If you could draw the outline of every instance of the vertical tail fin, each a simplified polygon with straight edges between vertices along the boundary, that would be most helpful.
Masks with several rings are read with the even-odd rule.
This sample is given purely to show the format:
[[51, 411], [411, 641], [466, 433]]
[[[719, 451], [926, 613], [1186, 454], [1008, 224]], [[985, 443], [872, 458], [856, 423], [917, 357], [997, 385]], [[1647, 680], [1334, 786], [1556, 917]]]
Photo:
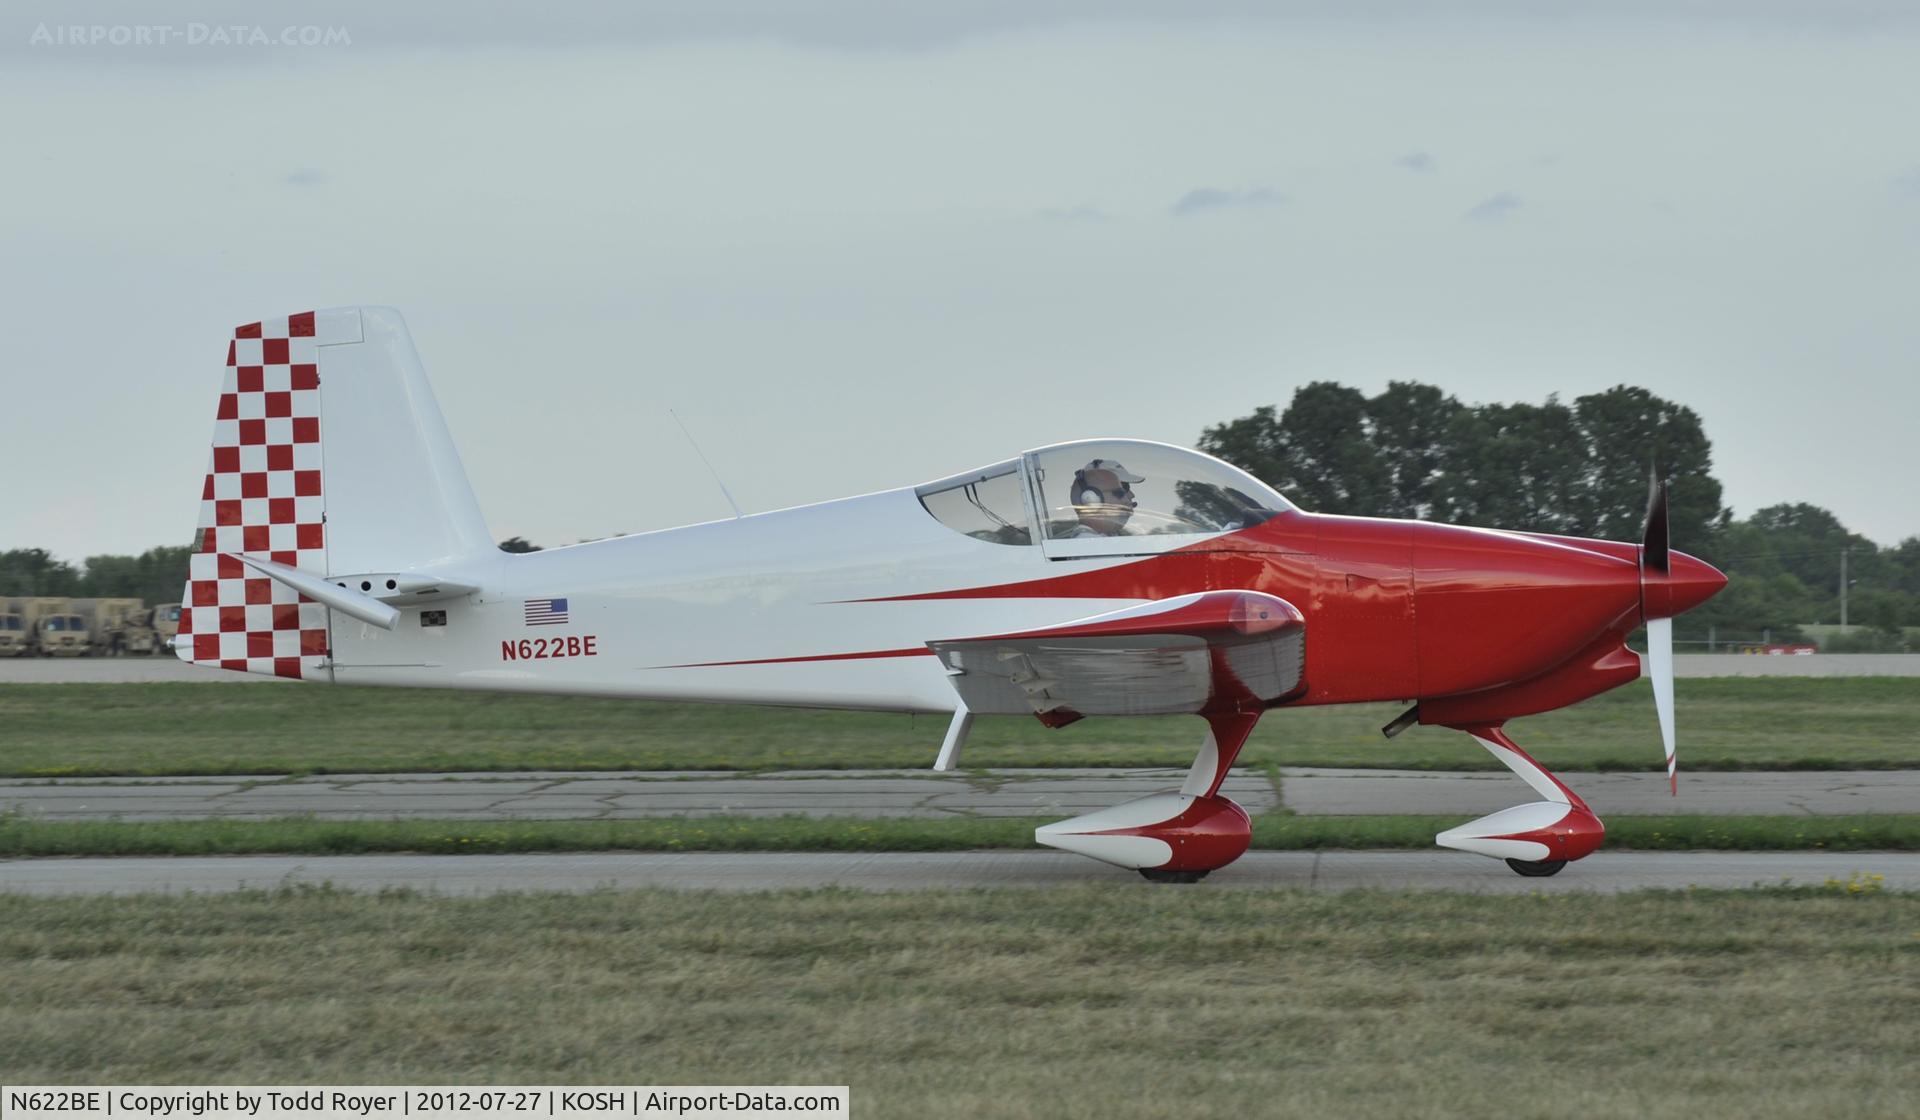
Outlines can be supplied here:
[[415, 570], [489, 552], [492, 542], [401, 316], [389, 308], [340, 308], [239, 326], [230, 342], [176, 649], [182, 659], [197, 664], [297, 678], [324, 676], [331, 622], [328, 609], [240, 562], [242, 554], [322, 576]]

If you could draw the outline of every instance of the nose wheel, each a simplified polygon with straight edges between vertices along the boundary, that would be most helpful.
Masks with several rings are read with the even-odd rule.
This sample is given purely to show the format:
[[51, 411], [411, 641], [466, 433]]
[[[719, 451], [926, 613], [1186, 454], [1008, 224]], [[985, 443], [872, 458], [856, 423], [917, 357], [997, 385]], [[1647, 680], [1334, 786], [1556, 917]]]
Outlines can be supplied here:
[[1567, 863], [1587, 856], [1600, 847], [1605, 835], [1604, 825], [1580, 797], [1530, 757], [1496, 724], [1459, 726], [1542, 798], [1539, 802], [1510, 807], [1440, 833], [1435, 838], [1439, 845], [1503, 860], [1516, 873], [1524, 877], [1549, 877], [1561, 871]]

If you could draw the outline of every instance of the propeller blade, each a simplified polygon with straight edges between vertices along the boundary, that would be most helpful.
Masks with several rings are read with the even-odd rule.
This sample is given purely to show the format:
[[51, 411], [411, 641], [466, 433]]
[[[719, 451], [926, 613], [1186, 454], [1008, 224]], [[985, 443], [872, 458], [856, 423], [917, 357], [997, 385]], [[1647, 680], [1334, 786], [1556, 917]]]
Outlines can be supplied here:
[[1670, 572], [1670, 548], [1667, 486], [1655, 473], [1650, 478], [1650, 489], [1647, 515], [1643, 535], [1641, 561], [1643, 569], [1651, 569], [1664, 575]]
[[1652, 680], [1657, 713], [1664, 747], [1671, 794], [1677, 797], [1677, 760], [1676, 756], [1673, 646], [1671, 617], [1647, 620], [1648, 668]]

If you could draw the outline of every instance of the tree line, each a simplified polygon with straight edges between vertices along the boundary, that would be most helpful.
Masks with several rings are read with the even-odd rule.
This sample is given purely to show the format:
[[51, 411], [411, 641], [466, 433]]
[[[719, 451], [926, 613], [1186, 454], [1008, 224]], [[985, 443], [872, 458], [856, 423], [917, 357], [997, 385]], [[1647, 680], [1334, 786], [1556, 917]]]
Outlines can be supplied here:
[[156, 547], [137, 556], [101, 555], [90, 557], [80, 567], [54, 557], [44, 549], [19, 549], [0, 551], [0, 596], [113, 597], [138, 598], [149, 604], [179, 601], [186, 585], [190, 545]]
[[1640, 539], [1652, 469], [1669, 483], [1671, 536], [1676, 547], [1707, 560], [1728, 574], [1730, 586], [1715, 599], [1675, 621], [1677, 634], [1697, 640], [1713, 632], [1729, 637], [1803, 638], [1802, 625], [1839, 622], [1841, 565], [1848, 569], [1848, 621], [1871, 629], [1830, 643], [1828, 648], [1901, 649], [1908, 643], [1904, 627], [1920, 627], [1920, 536], [1887, 549], [1847, 529], [1831, 511], [1803, 503], [1770, 506], [1738, 520], [1722, 504], [1722, 485], [1712, 474], [1712, 449], [1696, 411], [1627, 385], [1565, 401], [1466, 404], [1432, 385], [1396, 380], [1374, 397], [1336, 382], [1316, 382], [1299, 387], [1284, 410], [1272, 405], [1204, 430], [1198, 447], [1247, 470], [1316, 512], [1398, 517], [1619, 540]]

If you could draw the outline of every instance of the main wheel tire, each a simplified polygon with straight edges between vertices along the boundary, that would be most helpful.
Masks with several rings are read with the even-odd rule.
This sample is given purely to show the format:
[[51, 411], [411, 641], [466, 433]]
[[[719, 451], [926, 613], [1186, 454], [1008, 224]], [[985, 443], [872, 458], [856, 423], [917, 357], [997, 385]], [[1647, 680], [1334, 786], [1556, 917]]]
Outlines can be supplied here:
[[1141, 868], [1138, 872], [1151, 882], [1162, 883], [1197, 883], [1209, 874], [1209, 870], [1170, 870]]
[[1523, 877], [1547, 877], [1557, 874], [1566, 866], [1568, 861], [1563, 859], [1557, 860], [1532, 861], [1509, 858], [1504, 861], [1512, 870]]

